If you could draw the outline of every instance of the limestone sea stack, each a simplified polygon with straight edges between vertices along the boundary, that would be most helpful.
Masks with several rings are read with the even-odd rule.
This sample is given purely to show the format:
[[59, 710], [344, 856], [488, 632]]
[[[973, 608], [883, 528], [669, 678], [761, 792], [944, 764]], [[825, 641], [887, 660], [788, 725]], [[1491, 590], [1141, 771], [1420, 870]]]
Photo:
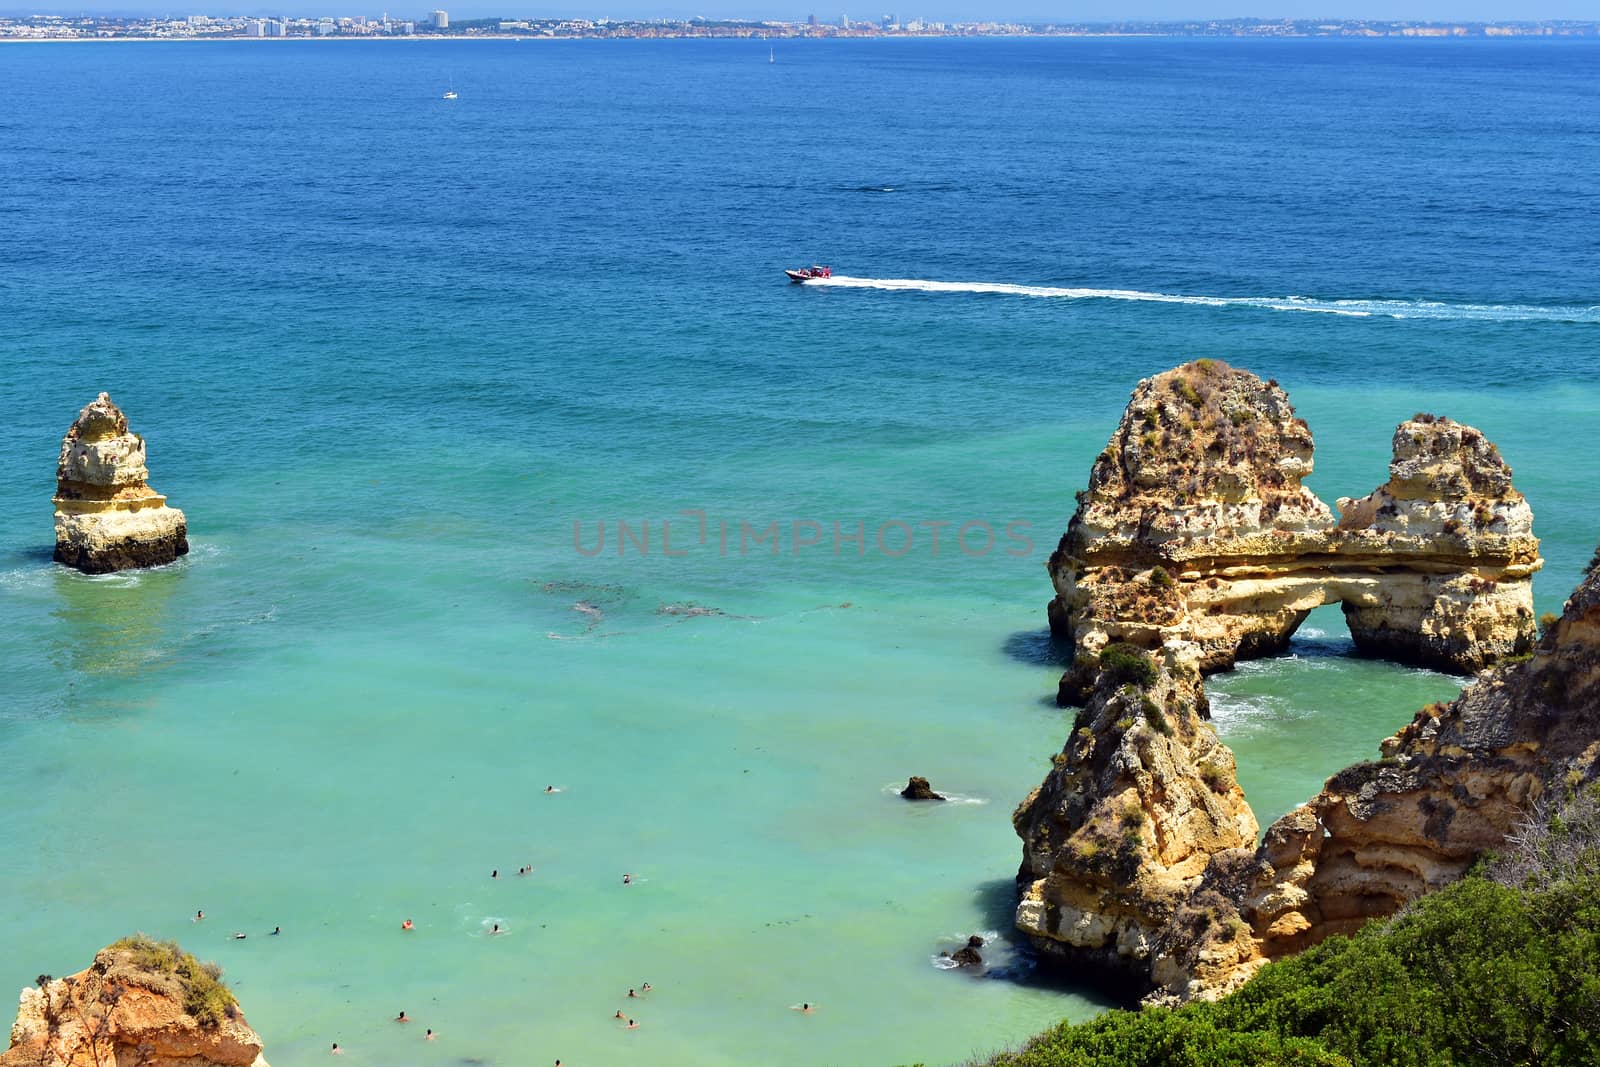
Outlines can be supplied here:
[[122, 940], [100, 951], [89, 968], [65, 978], [40, 977], [37, 986], [23, 989], [9, 1047], [0, 1057], [0, 1067], [94, 1067], [117, 1064], [145, 1067], [267, 1067], [260, 1038], [247, 1024], [214, 965], [202, 964], [172, 943], [155, 941], [141, 936]]
[[167, 506], [165, 497], [149, 488], [145, 441], [130, 431], [124, 414], [104, 391], [81, 411], [63, 439], [57, 471], [54, 560], [89, 574], [97, 574], [170, 563], [188, 552], [186, 520], [183, 511]]
[[1157, 937], [1196, 888], [1215, 853], [1254, 846], [1259, 826], [1236, 780], [1234, 757], [1212, 729], [1193, 644], [1173, 641], [1154, 654], [1123, 643], [1105, 647], [1091, 698], [1078, 715], [1071, 735], [1043, 783], [1018, 806], [1012, 822], [1023, 843], [1016, 922], [1046, 960], [1095, 969], [1134, 988], [1142, 988]]
[[1341, 499], [1341, 521], [1301, 481], [1313, 471], [1312, 435], [1277, 383], [1204, 359], [1140, 382], [1110, 442], [1096, 461], [1068, 528], [1047, 566], [1057, 593], [1048, 610], [1052, 629], [1074, 642], [1076, 657], [1059, 690], [1063, 703], [1080, 703], [1091, 691], [1099, 649], [1120, 640], [1153, 650], [1173, 639], [1197, 644], [1203, 673], [1229, 668], [1236, 660], [1281, 650], [1312, 608], [1338, 602], [1362, 652], [1466, 673], [1533, 647], [1532, 575], [1542, 565], [1527, 503], [1511, 484], [1511, 469], [1479, 430], [1422, 414], [1397, 428], [1389, 482], [1360, 500]]
[[[1600, 747], [1600, 574], [1593, 573], [1537, 651], [1530, 578], [1541, 565], [1529, 510], [1497, 449], [1475, 428], [1420, 414], [1395, 430], [1389, 481], [1364, 498], [1340, 500], [1340, 521], [1301, 482], [1312, 470], [1312, 437], [1277, 384], [1214, 361], [1198, 361], [1140, 382], [1048, 566], [1056, 594], [1048, 609], [1052, 628], [1075, 647], [1057, 699], [1084, 705], [1053, 768], [1013, 815], [1023, 847], [1016, 921], [1046, 960], [1103, 967], [1137, 989], [1182, 999], [1231, 989], [1263, 963], [1385, 914], [1461, 875], [1478, 854], [1504, 840], [1521, 812], [1556, 783], [1591, 779]], [[1203, 674], [1283, 648], [1312, 608], [1340, 602], [1357, 646], [1364, 653], [1469, 672], [1532, 654], [1533, 662], [1481, 680], [1453, 705], [1431, 707], [1382, 747], [1383, 759], [1347, 769], [1329, 780], [1322, 793], [1270, 827], [1258, 849], [1256, 820], [1235, 778], [1233, 756], [1209, 724]]]

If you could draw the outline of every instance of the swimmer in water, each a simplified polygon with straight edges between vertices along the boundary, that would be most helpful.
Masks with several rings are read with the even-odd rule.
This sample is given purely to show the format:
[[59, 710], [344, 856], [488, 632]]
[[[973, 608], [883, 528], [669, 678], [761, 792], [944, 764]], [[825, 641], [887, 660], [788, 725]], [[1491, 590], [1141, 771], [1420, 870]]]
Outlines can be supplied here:
[[639, 1028], [639, 1024], [634, 1020], [630, 1018], [625, 1029], [633, 1030]]
[[491, 932], [490, 930], [491, 935], [498, 935], [503, 933], [498, 923], [493, 925]]
[[407, 1023], [411, 1021], [404, 1010], [400, 1011], [395, 1020], [398, 1023]]
[[269, 936], [281, 936], [281, 926], [275, 926], [274, 930], [273, 930]]
[[203, 921], [204, 917], [203, 910], [197, 910], [196, 914], [193, 920], [195, 922]]
[[620, 1009], [615, 1012], [614, 1018], [618, 1020], [624, 1020], [625, 1018], [623, 1013]]
[[808, 1002], [797, 1007], [793, 1007], [792, 1009], [806, 1014], [814, 1013], [814, 1007]]
[[497, 868], [491, 872], [491, 879], [496, 879], [499, 877]]
[[331, 1054], [338, 1055], [344, 1053], [336, 1042], [331, 1045]]
[[424, 1041], [431, 1041], [435, 1040], [436, 1036], [432, 1030], [428, 1029], [425, 1034]]
[[642, 992], [649, 992], [652, 988], [649, 982], [644, 982], [640, 988]]
[[632, 877], [631, 873], [625, 873], [621, 882], [625, 885], [632, 884]]

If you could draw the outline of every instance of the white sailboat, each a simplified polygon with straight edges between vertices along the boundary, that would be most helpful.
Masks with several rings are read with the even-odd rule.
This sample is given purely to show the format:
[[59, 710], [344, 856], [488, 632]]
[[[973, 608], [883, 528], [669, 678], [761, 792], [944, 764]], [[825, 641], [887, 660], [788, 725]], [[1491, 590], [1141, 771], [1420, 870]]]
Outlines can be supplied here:
[[772, 49], [769, 45], [769, 64], [775, 63], [775, 57]]
[[451, 75], [449, 87], [443, 95], [443, 100], [454, 100], [458, 99], [458, 95], [453, 86], [453, 75]]

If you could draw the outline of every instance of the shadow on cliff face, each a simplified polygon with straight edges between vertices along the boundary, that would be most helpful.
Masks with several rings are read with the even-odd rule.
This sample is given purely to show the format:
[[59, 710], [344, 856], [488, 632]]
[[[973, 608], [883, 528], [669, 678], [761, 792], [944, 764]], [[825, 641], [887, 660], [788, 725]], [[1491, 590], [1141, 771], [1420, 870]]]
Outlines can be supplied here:
[[46, 546], [28, 546], [0, 552], [0, 570], [8, 570], [15, 567], [30, 566], [41, 566], [53, 563], [53, 548]]
[[[1048, 627], [1037, 630], [1021, 631], [1009, 635], [1002, 643], [1001, 648], [1005, 655], [1016, 662], [1032, 667], [1039, 667], [1063, 672], [1070, 666], [1073, 656], [1073, 648], [1070, 641], [1057, 637]], [[1040, 706], [1056, 710], [1060, 705], [1054, 693], [1042, 695], [1039, 701]]]
[[1072, 664], [1073, 649], [1071, 641], [1056, 638], [1048, 628], [1017, 632], [1007, 637], [1002, 645], [1003, 652], [1013, 660], [1031, 666], [1064, 669]]
[[1078, 977], [1063, 974], [1059, 968], [1040, 968], [1037, 952], [1026, 938], [1018, 935], [1015, 925], [1017, 886], [1014, 878], [981, 883], [974, 894], [980, 911], [979, 925], [985, 930], [1000, 932], [981, 949], [985, 962], [985, 969], [972, 975], [977, 978], [1003, 981], [1022, 987], [1072, 995], [1088, 1002], [1098, 1011], [1127, 1006], [1135, 997], [1119, 999], [1116, 993], [1117, 983], [1106, 984], [1103, 975], [1086, 971]]

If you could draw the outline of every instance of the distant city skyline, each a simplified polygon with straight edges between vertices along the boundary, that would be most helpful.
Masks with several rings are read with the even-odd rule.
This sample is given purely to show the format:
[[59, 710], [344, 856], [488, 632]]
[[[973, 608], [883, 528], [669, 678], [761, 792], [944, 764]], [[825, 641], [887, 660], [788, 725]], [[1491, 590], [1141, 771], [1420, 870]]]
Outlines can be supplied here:
[[[1532, 0], [1520, 6], [1501, 0], [1274, 0], [1268, 5], [1256, 0], [1140, 0], [1132, 6], [1104, 0], [1005, 0], [999, 5], [974, 4], [972, 0], [935, 0], [909, 5], [898, 0], [883, 10], [873, 7], [853, 8], [849, 0], [824, 0], [832, 6], [795, 6], [795, 0], [706, 0], [704, 6], [690, 7], [650, 0], [476, 0], [446, 7], [452, 19], [502, 18], [723, 19], [777, 19], [800, 22], [813, 13], [820, 21], [835, 22], [842, 16], [874, 21], [885, 14], [962, 22], [985, 20], [1033, 23], [1207, 20], [1238, 18], [1304, 18], [1490, 22], [1574, 19], [1593, 20], [1600, 14], [1595, 4], [1571, 0]], [[315, 17], [331, 14], [326, 0], [283, 0], [282, 4], [253, 0], [198, 0], [191, 6], [176, 6], [168, 0], [46, 0], [21, 8], [0, 0], [0, 16], [61, 15], [187, 16], [196, 14], [268, 17]], [[378, 16], [385, 0], [339, 0], [346, 9], [334, 14]], [[389, 17], [426, 22], [434, 5], [415, 4], [413, 8], [389, 9]]]

